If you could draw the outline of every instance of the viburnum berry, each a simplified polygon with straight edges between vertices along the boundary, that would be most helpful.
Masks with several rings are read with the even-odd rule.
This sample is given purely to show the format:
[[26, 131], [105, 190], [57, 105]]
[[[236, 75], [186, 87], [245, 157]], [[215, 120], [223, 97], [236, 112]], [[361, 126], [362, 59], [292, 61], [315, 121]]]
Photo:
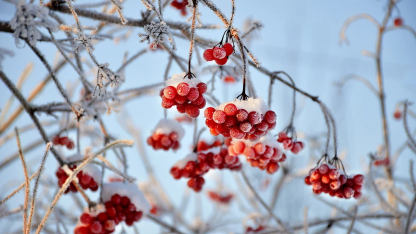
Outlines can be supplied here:
[[226, 56], [228, 56], [232, 54], [234, 50], [234, 49], [231, 43], [225, 43], [223, 46], [224, 49], [226, 53]]
[[215, 62], [218, 63], [216, 64], [221, 66], [224, 65], [227, 63], [228, 59], [226, 57], [222, 59], [215, 59]]
[[402, 117], [402, 112], [401, 111], [397, 109], [394, 113], [394, 115], [393, 115], [396, 120], [400, 120]]
[[167, 86], [161, 91], [162, 103], [161, 103], [163, 108], [168, 109], [174, 106], [176, 106], [179, 113], [186, 113], [189, 117], [194, 118], [198, 117], [200, 112], [199, 110], [205, 107], [206, 101], [203, 95], [207, 90], [207, 87], [205, 83], [201, 82], [196, 78], [192, 79], [188, 79], [184, 80], [185, 73], [180, 74], [176, 74], [170, 79], [165, 82]]
[[234, 83], [236, 82], [236, 81], [234, 77], [230, 75], [225, 77], [224, 77], [223, 81], [226, 83], [231, 83], [229, 84]]
[[176, 0], [174, 0], [171, 2], [171, 6], [179, 10], [182, 16], [186, 16], [187, 14], [186, 6], [188, 5], [188, 0], [184, 0], [180, 1]]
[[399, 27], [403, 25], [403, 19], [399, 17], [398, 17], [394, 19], [394, 26]]
[[216, 60], [223, 59], [226, 57], [226, 50], [224, 48], [220, 47], [215, 47], [213, 50], [213, 55]]
[[[151, 146], [156, 150], [162, 149], [166, 151], [170, 149], [176, 151], [180, 146], [179, 141], [183, 138], [184, 132], [183, 128], [177, 121], [169, 119], [161, 119], [158, 123], [153, 131], [152, 135], [147, 139], [147, 144]], [[199, 112], [199, 109], [196, 110]]]
[[214, 49], [213, 51], [213, 49], [208, 49], [206, 50], [205, 50], [203, 54], [203, 58], [207, 61], [213, 61], [215, 58], [213, 54]]
[[326, 193], [334, 197], [349, 199], [349, 198], [353, 197], [358, 200], [361, 196], [362, 185], [364, 181], [364, 175], [356, 175], [347, 177], [342, 171], [333, 166], [329, 164], [324, 163], [310, 171], [309, 175], [305, 177], [305, 185], [312, 185], [313, 192], [318, 195], [322, 193]]

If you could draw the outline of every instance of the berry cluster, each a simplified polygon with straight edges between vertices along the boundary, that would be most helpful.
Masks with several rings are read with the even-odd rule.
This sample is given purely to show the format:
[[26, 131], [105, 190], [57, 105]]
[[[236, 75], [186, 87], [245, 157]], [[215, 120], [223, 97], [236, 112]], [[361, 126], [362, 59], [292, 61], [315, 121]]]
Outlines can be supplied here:
[[52, 141], [54, 145], [60, 145], [65, 146], [68, 148], [66, 149], [72, 150], [75, 146], [74, 142], [72, 140], [65, 136], [63, 137], [55, 136]]
[[215, 191], [208, 191], [208, 197], [213, 201], [222, 204], [229, 204], [232, 200], [234, 197], [234, 195], [230, 193], [228, 194], [224, 194], [224, 195], [219, 193]]
[[170, 79], [166, 81], [166, 87], [160, 91], [160, 95], [162, 98], [162, 107], [166, 109], [170, 109], [173, 105], [177, 107], [178, 112], [182, 113], [186, 113], [189, 117], [194, 118], [198, 117], [200, 113], [200, 109], [204, 108], [206, 104], [206, 101], [203, 95], [207, 90], [207, 85], [197, 79], [184, 79], [185, 73], [182, 75], [175, 75]]
[[[100, 213], [99, 215], [95, 215], [91, 213], [85, 212], [79, 217], [79, 222], [77, 226], [74, 231], [74, 234], [104, 234], [113, 233], [115, 230], [116, 223], [113, 219], [108, 219], [106, 213]], [[103, 217], [106, 216], [105, 218]]]
[[178, 134], [175, 132], [173, 132], [168, 135], [155, 133], [147, 139], [147, 144], [153, 147], [154, 150], [157, 150], [162, 149], [166, 151], [170, 149], [176, 150], [180, 147], [180, 143], [178, 141]]
[[227, 147], [217, 147], [207, 151], [201, 152], [198, 153], [198, 161], [203, 164], [206, 163], [210, 169], [229, 169], [235, 171], [241, 170], [242, 166], [242, 165], [239, 159], [236, 155], [232, 155], [228, 154], [228, 150]]
[[276, 116], [275, 112], [267, 108], [261, 99], [256, 99], [250, 98], [247, 100], [238, 100], [228, 103], [224, 103], [217, 108], [209, 107], [205, 109], [204, 115], [206, 119], [205, 123], [208, 128], [210, 128], [210, 133], [215, 136], [221, 134], [225, 137], [231, 137], [235, 139], [247, 139], [253, 141], [257, 141], [262, 136], [266, 135], [269, 130], [273, 129], [276, 125]]
[[189, 154], [183, 159], [179, 161], [171, 168], [170, 172], [174, 179], [189, 178], [187, 185], [191, 188], [196, 192], [201, 191], [205, 181], [202, 176], [207, 173], [211, 169], [227, 169], [235, 171], [241, 170], [242, 165], [237, 156], [233, 156], [229, 155], [226, 147], [218, 147], [208, 150], [210, 151], [199, 152], [198, 154], [194, 153]]
[[318, 195], [322, 193], [327, 193], [331, 196], [335, 196], [341, 198], [349, 199], [353, 197], [358, 200], [361, 196], [362, 185], [364, 181], [364, 176], [359, 174], [354, 176], [347, 176], [340, 170], [333, 166], [329, 164], [321, 164], [321, 165], [311, 170], [308, 176], [305, 177], [305, 184], [312, 185], [313, 192]]
[[201, 141], [198, 141], [197, 146], [197, 152], [206, 151], [210, 149], [215, 147], [223, 145], [221, 144], [223, 143], [219, 140], [215, 140], [215, 141], [211, 143], [207, 143], [207, 142], [203, 140], [199, 140]]
[[203, 56], [206, 61], [211, 61], [215, 60], [215, 62], [219, 65], [224, 65], [226, 64], [228, 60], [228, 56], [232, 54], [234, 50], [233, 45], [230, 43], [226, 43], [223, 45], [220, 43], [219, 45], [211, 49], [211, 48], [208, 49], [204, 51]]
[[197, 154], [191, 153], [183, 159], [179, 161], [171, 168], [170, 172], [173, 178], [177, 180], [181, 178], [189, 178], [187, 183], [188, 187], [192, 188], [196, 192], [201, 191], [203, 186], [205, 182], [204, 178], [202, 176], [210, 169], [207, 163], [200, 163], [197, 159]]
[[[79, 179], [79, 184], [84, 190], [89, 189], [92, 191], [97, 191], [98, 189], [98, 184], [91, 175], [88, 174], [84, 171], [80, 171], [77, 175], [78, 181]], [[62, 168], [58, 168], [58, 169], [55, 174], [57, 176], [58, 180], [58, 187], [62, 187], [66, 180], [67, 180], [68, 176]], [[67, 189], [66, 188], [65, 194], [70, 192], [70, 191], [74, 193], [77, 192], [77, 188], [76, 188], [74, 183], [72, 181], [70, 185]], [[69, 167], [73, 172], [77, 166], [73, 165]], [[96, 166], [90, 165], [87, 166], [95, 167]]]
[[286, 161], [286, 156], [279, 147], [275, 140], [269, 135], [260, 138], [258, 142], [253, 142], [245, 140], [239, 140], [233, 139], [231, 143], [228, 148], [228, 154], [235, 156], [243, 154], [252, 167], [256, 167], [262, 170], [266, 170], [270, 174], [277, 172], [280, 167], [278, 163]]
[[154, 150], [162, 149], [166, 151], [172, 148], [175, 152], [180, 146], [179, 142], [182, 138], [184, 134], [184, 130], [180, 124], [174, 120], [168, 119], [161, 119], [158, 123], [153, 131], [152, 136], [148, 137], [147, 142], [148, 145], [152, 146]]
[[286, 150], [290, 150], [292, 153], [297, 154], [304, 148], [304, 146], [303, 142], [299, 141], [293, 141], [293, 139], [287, 136], [288, 135], [284, 132], [280, 132], [278, 135], [278, 142], [283, 144], [283, 148]]
[[174, 0], [171, 2], [171, 6], [179, 10], [180, 10], [182, 16], [186, 16], [187, 14], [186, 6], [188, 5], [188, 0], [184, 0], [180, 1], [176, 0]]

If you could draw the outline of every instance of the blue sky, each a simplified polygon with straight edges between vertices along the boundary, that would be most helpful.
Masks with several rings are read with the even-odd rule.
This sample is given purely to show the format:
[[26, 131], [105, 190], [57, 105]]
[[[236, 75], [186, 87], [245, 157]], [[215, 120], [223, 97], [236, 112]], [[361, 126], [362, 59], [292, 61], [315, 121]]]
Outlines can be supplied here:
[[[351, 45], [339, 45], [339, 33], [346, 19], [355, 14], [368, 13], [379, 22], [383, 19], [388, 1], [327, 1], [319, 0], [313, 1], [301, 0], [291, 1], [273, 0], [252, 1], [236, 1], [235, 27], [240, 27], [248, 16], [265, 24], [257, 40], [251, 42], [250, 49], [260, 60], [263, 66], [270, 70], [284, 70], [293, 77], [298, 87], [320, 97], [334, 115], [338, 127], [339, 149], [347, 151], [347, 158], [344, 162], [349, 173], [360, 173], [368, 160], [367, 155], [382, 144], [381, 117], [378, 99], [362, 84], [352, 80], [341, 90], [333, 84], [351, 74], [363, 76], [376, 86], [376, 69], [374, 59], [362, 55], [363, 50], [375, 52], [377, 32], [376, 26], [365, 20], [360, 20], [352, 24], [346, 32]], [[405, 100], [416, 101], [416, 37], [406, 30], [394, 30], [384, 36], [382, 50], [382, 60], [388, 120], [391, 137], [392, 152], [396, 151], [406, 139], [401, 122], [394, 120], [392, 116], [397, 102]], [[48, 72], [29, 48], [17, 49], [10, 33], [0, 33], [0, 47], [12, 49], [16, 55], [3, 61], [3, 71], [15, 82], [29, 61], [34, 62], [34, 70], [21, 89], [26, 97], [32, 89]], [[156, 166], [156, 173], [170, 196], [179, 204], [186, 181], [174, 181], [169, 174], [169, 169], [174, 162], [187, 154], [191, 141], [192, 127], [188, 126], [182, 149], [175, 153], [155, 152], [149, 147], [145, 147], [152, 164]], [[161, 82], [168, 56], [161, 52], [147, 54], [134, 62], [126, 70], [126, 82], [120, 90]], [[158, 94], [128, 102], [125, 108], [141, 131], [143, 139], [147, 137], [163, 114]], [[115, 71], [122, 63], [123, 55], [127, 51], [130, 56], [148, 46], [139, 42], [138, 34], [144, 30], [135, 27], [129, 40], [118, 43], [109, 39], [97, 45], [94, 53], [101, 62], [108, 62]], [[284, 220], [298, 220], [302, 216], [303, 206], [297, 205], [297, 201], [304, 199], [311, 209], [318, 207], [309, 189], [300, 185], [303, 181], [295, 181], [293, 186], [287, 186], [278, 201], [276, 212]], [[298, 112], [295, 122], [296, 130], [311, 136], [325, 132], [325, 123], [319, 108], [316, 104], [298, 95]], [[291, 90], [281, 84], [275, 83], [272, 107], [278, 115], [277, 129], [283, 129], [288, 123], [291, 111]], [[416, 30], [416, 1], [405, 0], [397, 4], [405, 23]], [[147, 178], [135, 147], [128, 149], [130, 173], [141, 181]], [[112, 134], [119, 139], [131, 139], [127, 132], [120, 128], [116, 118], [122, 113], [102, 117]], [[268, 78], [251, 68], [251, 76], [259, 96], [267, 100]], [[44, 104], [52, 101], [63, 101], [51, 82], [39, 97], [34, 100], [34, 104]], [[234, 85], [224, 85], [216, 91], [217, 97], [223, 102], [237, 97], [241, 83]], [[17, 161], [0, 172], [2, 179], [12, 175], [16, 185], [23, 180], [20, 162]], [[397, 177], [408, 177], [408, 160], [414, 156], [406, 149], [395, 167]], [[144, 8], [140, 1], [125, 1], [125, 16], [138, 19]], [[13, 5], [0, 1], [0, 21], [9, 21], [13, 16], [15, 10]], [[61, 83], [74, 82], [78, 75], [67, 65], [58, 75]], [[56, 55], [56, 49], [50, 43], [37, 43], [51, 64]], [[224, 29], [213, 30], [197, 30], [198, 35], [219, 41]], [[29, 162], [36, 168], [44, 147], [40, 147], [27, 154]], [[205, 7], [201, 7], [203, 23], [222, 23]], [[139, 230], [143, 233], [159, 233], [158, 227], [147, 221], [139, 223]], [[307, 149], [302, 154], [290, 157], [290, 161], [300, 167], [306, 164], [309, 154]], [[0, 147], [1, 157], [9, 156], [17, 150], [13, 140]], [[174, 21], [185, 21], [174, 8], [168, 7], [164, 18]], [[179, 55], [187, 57], [189, 43], [176, 38]], [[9, 179], [0, 181], [0, 196], [7, 194], [13, 189]], [[3, 107], [10, 94], [6, 87], [0, 83], [0, 107]], [[23, 145], [27, 145], [39, 136], [36, 130], [22, 135]], [[53, 174], [56, 167], [53, 157], [48, 158], [46, 175], [54, 179]], [[230, 2], [213, 0], [227, 14], [230, 10]], [[12, 208], [21, 204], [23, 195], [19, 194], [7, 204]], [[29, 117], [24, 114], [14, 124], [21, 127], [29, 123]], [[231, 188], [236, 188], [231, 174], [227, 172], [223, 177]], [[204, 214], [208, 217], [211, 206], [202, 194]], [[327, 216], [331, 210], [324, 208], [310, 216]], [[65, 14], [64, 20], [69, 24], [74, 24], [73, 18]], [[268, 200], [272, 192], [270, 188], [261, 194]], [[93, 21], [81, 18], [83, 25], [94, 25]], [[170, 75], [181, 71], [175, 64], [172, 68]], [[272, 183], [282, 175], [279, 171], [272, 178]], [[176, 116], [175, 111], [168, 111], [169, 118]], [[41, 120], [50, 120], [54, 118], [42, 115]], [[233, 214], [240, 217], [234, 203]], [[393, 10], [393, 18], [399, 15], [399, 11]], [[84, 141], [81, 147], [87, 147], [90, 141]], [[191, 211], [186, 214], [190, 219], [195, 213]], [[241, 224], [237, 224], [227, 231], [233, 231]], [[213, 187], [214, 183], [210, 181], [205, 187]], [[201, 138], [211, 139], [206, 132]], [[202, 80], [207, 81], [210, 76], [203, 76]], [[352, 205], [355, 201], [347, 201], [346, 205]], [[90, 2], [78, 0], [76, 4]], [[414, 122], [410, 121], [412, 129], [416, 126]], [[75, 152], [62, 151], [68, 155]], [[19, 104], [15, 101], [12, 110]], [[199, 127], [204, 124], [200, 118]], [[57, 127], [46, 130], [56, 131]], [[73, 139], [76, 134], [69, 132]], [[4, 221], [0, 221], [0, 226], [4, 226]], [[195, 197], [191, 195], [192, 205]]]

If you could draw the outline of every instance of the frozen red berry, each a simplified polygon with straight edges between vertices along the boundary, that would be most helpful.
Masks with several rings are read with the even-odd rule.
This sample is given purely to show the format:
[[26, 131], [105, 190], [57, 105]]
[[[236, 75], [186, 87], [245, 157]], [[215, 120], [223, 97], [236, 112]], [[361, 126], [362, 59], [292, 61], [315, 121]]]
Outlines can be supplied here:
[[216, 110], [214, 113], [212, 118], [216, 123], [221, 124], [225, 122], [226, 118], [226, 113], [224, 111], [220, 110]]
[[232, 44], [230, 43], [225, 43], [223, 46], [224, 49], [226, 53], [226, 56], [228, 56], [232, 54], [234, 50]]
[[178, 84], [176, 88], [177, 92], [178, 95], [183, 96], [187, 96], [190, 90], [190, 88], [188, 84], [184, 82], [182, 82]]
[[228, 59], [226, 57], [222, 59], [215, 59], [215, 62], [218, 63], [216, 64], [221, 66], [224, 65], [227, 63]]
[[403, 25], [403, 19], [399, 17], [397, 18], [395, 18], [394, 21], [394, 26], [399, 27]]
[[172, 86], [168, 86], [164, 88], [164, 96], [169, 99], [173, 99], [176, 96], [177, 92], [176, 88]]
[[197, 87], [199, 94], [204, 94], [207, 90], [207, 85], [205, 83], [201, 82], [197, 85]]
[[226, 56], [226, 50], [224, 48], [220, 47], [215, 47], [213, 50], [213, 57], [217, 60], [224, 59]]
[[214, 55], [213, 54], [213, 49], [208, 49], [204, 51], [203, 56], [206, 61], [211, 61], [215, 59]]
[[193, 101], [194, 101], [199, 97], [199, 93], [197, 89], [195, 88], [190, 88], [190, 90], [188, 94], [187, 95], [188, 100]]

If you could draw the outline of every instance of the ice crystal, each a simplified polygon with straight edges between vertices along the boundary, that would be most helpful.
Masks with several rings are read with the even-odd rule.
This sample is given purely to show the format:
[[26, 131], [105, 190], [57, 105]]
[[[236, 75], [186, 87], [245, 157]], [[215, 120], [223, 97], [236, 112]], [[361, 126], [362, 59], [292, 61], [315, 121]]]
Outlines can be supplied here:
[[152, 20], [151, 24], [144, 26], [144, 29], [147, 34], [139, 34], [140, 39], [141, 38], [140, 42], [148, 41], [148, 43], [151, 43], [151, 37], [153, 40], [153, 46], [157, 46], [159, 44], [163, 44], [167, 38], [169, 42], [172, 47], [172, 50], [176, 50], [176, 45], [174, 40], [169, 31], [169, 27], [166, 23], [162, 21], [157, 23], [153, 21]]
[[25, 1], [20, 1], [16, 7], [18, 7], [14, 16], [10, 21], [10, 27], [14, 30], [13, 37], [14, 35], [16, 45], [18, 45], [20, 38], [28, 40], [31, 45], [36, 46], [37, 41], [43, 37], [39, 31], [38, 27], [44, 27], [54, 31], [58, 30], [58, 24], [51, 20], [48, 15], [49, 11], [47, 8], [40, 6], [32, 4], [26, 4]]

